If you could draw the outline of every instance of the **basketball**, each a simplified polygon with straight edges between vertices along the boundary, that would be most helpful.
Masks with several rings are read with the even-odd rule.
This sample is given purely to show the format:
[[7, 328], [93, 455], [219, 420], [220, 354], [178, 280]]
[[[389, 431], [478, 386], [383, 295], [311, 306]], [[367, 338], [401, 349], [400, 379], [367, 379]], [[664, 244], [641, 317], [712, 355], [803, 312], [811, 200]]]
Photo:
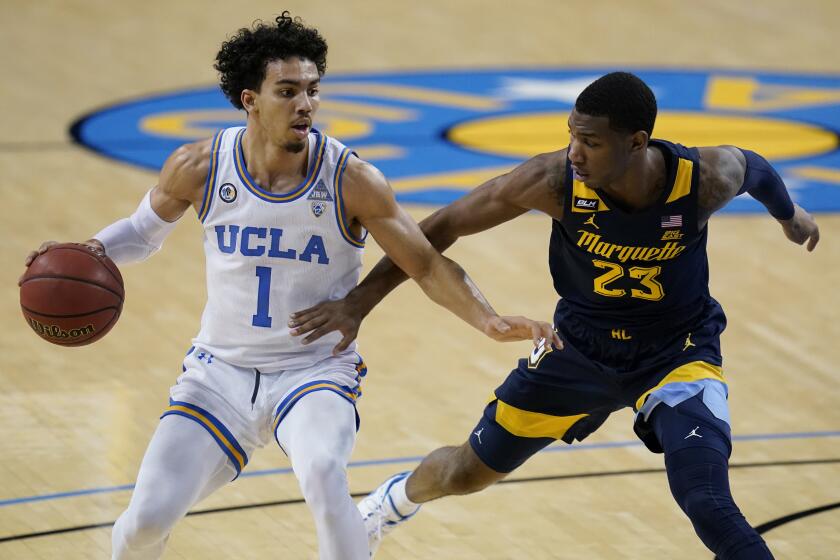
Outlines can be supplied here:
[[36, 257], [27, 270], [20, 285], [20, 302], [23, 314], [30, 327], [43, 339], [60, 346], [82, 346], [100, 339], [112, 329], [120, 315], [124, 299], [124, 286], [120, 272], [112, 261], [86, 245], [75, 243], [65, 243], [52, 246], [44, 253]]

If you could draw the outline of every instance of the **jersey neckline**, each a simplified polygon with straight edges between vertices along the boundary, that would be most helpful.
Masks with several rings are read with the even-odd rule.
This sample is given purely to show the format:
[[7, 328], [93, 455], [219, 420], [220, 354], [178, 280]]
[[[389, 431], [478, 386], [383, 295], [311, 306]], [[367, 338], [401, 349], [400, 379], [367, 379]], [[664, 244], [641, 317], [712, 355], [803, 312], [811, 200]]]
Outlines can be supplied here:
[[635, 211], [628, 211], [624, 209], [619, 205], [606, 192], [601, 189], [594, 189], [598, 195], [611, 210], [615, 211], [624, 216], [636, 217], [643, 216], [653, 213], [661, 209], [668, 199], [675, 187], [678, 157], [664, 140], [651, 139], [649, 145], [659, 150], [663, 155], [665, 166], [665, 185], [655, 202], [646, 208]]
[[237, 134], [234, 143], [234, 162], [237, 173], [241, 181], [250, 192], [262, 200], [275, 203], [284, 203], [296, 200], [305, 194], [313, 185], [320, 172], [326, 145], [326, 137], [316, 129], [311, 129], [316, 138], [314, 163], [309, 166], [308, 174], [304, 181], [289, 193], [273, 193], [260, 187], [250, 174], [245, 163], [242, 141], [246, 128], [242, 128]]

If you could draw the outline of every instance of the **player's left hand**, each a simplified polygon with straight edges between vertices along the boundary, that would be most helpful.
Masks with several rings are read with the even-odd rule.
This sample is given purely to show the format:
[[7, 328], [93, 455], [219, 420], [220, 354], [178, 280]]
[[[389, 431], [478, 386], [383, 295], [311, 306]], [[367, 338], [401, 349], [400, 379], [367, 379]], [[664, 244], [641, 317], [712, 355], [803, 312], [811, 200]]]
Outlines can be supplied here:
[[782, 227], [787, 238], [793, 242], [801, 245], [808, 241], [806, 248], [810, 252], [815, 248], [819, 240], [819, 229], [813, 217], [798, 205], [794, 205], [795, 211], [793, 217], [788, 220], [779, 220]]
[[520, 316], [499, 316], [490, 320], [485, 328], [485, 333], [495, 340], [503, 342], [525, 340], [532, 340], [536, 347], [544, 339], [558, 349], [562, 349], [563, 343], [553, 328], [551, 324], [540, 321], [536, 321]]
[[305, 345], [310, 343], [337, 329], [343, 336], [342, 340], [333, 348], [333, 355], [337, 355], [348, 348], [357, 337], [360, 326], [364, 316], [360, 309], [353, 305], [349, 298], [336, 301], [326, 301], [312, 307], [291, 314], [288, 323], [291, 335], [296, 336], [308, 335], [301, 342]]

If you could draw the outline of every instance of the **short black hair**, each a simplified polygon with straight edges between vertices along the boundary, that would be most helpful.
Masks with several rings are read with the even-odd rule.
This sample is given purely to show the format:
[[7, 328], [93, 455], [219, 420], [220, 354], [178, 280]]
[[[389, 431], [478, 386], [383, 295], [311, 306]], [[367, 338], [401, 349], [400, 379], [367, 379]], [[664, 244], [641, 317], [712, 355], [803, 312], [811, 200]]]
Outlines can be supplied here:
[[272, 61], [294, 57], [305, 58], [315, 63], [320, 76], [324, 75], [326, 67], [327, 43], [316, 29], [305, 26], [300, 18], [292, 18], [288, 11], [284, 11], [271, 25], [257, 20], [252, 27], [239, 29], [233, 37], [223, 43], [217, 55], [214, 67], [220, 74], [220, 86], [224, 94], [236, 108], [243, 109], [241, 101], [241, 93], [245, 88], [257, 91], [265, 78], [266, 66]]
[[653, 130], [657, 112], [656, 99], [651, 89], [639, 77], [627, 72], [612, 72], [601, 77], [586, 87], [576, 100], [575, 108], [578, 112], [591, 116], [607, 116], [610, 128], [617, 131], [633, 133], [642, 130], [651, 135]]

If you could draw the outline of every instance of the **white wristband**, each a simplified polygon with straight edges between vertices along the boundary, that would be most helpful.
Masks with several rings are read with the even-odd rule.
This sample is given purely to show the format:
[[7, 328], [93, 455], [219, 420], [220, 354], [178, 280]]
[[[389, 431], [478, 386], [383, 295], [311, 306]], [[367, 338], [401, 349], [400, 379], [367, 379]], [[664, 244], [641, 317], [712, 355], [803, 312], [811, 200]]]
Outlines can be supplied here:
[[103, 244], [106, 253], [117, 265], [139, 262], [147, 258], [159, 250], [168, 234], [173, 230], [177, 222], [168, 222], [159, 217], [152, 207], [149, 190], [144, 197], [137, 209], [129, 218], [122, 219], [106, 227], [93, 237]]

